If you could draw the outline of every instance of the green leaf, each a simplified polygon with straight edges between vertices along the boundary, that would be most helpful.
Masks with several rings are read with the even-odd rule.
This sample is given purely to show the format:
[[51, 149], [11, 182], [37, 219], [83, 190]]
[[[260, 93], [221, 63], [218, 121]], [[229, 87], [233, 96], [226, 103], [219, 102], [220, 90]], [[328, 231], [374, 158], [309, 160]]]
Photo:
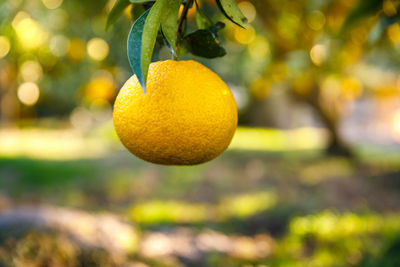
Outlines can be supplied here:
[[[168, 0], [157, 0], [151, 8], [148, 16], [145, 23], [143, 32], [142, 41], [142, 50], [141, 65], [144, 78], [144, 84], [146, 83], [147, 79], [148, 70], [151, 60], [159, 28], [160, 28], [161, 19], [165, 12], [165, 8], [168, 4]], [[142, 85], [142, 86], [145, 91], [145, 86]]]
[[172, 50], [173, 54], [176, 55], [176, 48], [177, 34], [178, 18], [179, 8], [181, 4], [181, 0], [168, 0], [168, 3], [165, 9], [165, 13], [162, 18], [161, 22], [161, 26], [163, 34]]
[[213, 24], [213, 23], [209, 17], [200, 9], [197, 3], [197, 1], [195, 1], [196, 5], [196, 15], [195, 20], [196, 18], [196, 23], [199, 29], [206, 29], [212, 26]]
[[219, 31], [224, 28], [225, 28], [225, 24], [223, 22], [219, 22], [219, 20], [214, 26], [213, 24], [210, 28], [209, 26], [209, 30], [218, 38], [218, 31]]
[[126, 7], [130, 5], [130, 1], [128, 0], [117, 0], [116, 4], [113, 7], [107, 19], [105, 27], [106, 30], [114, 23], [122, 13]]
[[152, 0], [128, 0], [132, 3], [143, 3], [152, 2]]
[[352, 11], [350, 13], [343, 24], [340, 32], [342, 33], [345, 31], [356, 22], [365, 17], [373, 14], [377, 14], [381, 9], [383, 4], [383, 0], [366, 0], [368, 1], [363, 0], [365, 1], [360, 1], [358, 6]]
[[133, 4], [131, 10], [131, 15], [132, 21], [136, 21], [141, 15], [142, 14], [144, 13], [145, 9], [143, 6], [144, 5], [138, 4]]
[[129, 34], [127, 46], [129, 62], [141, 85], [144, 92], [147, 79], [148, 69], [151, 61], [154, 48], [161, 22], [161, 18], [165, 11], [168, 0], [157, 0], [157, 2], [149, 9], [139, 17], [133, 25]]
[[226, 53], [225, 49], [221, 46], [219, 41], [216, 36], [211, 30], [207, 30], [201, 29], [187, 35], [184, 39], [186, 43], [187, 49], [194, 55], [207, 58], [212, 58], [221, 57], [227, 54]]
[[371, 30], [368, 37], [368, 41], [370, 45], [373, 45], [377, 43], [381, 38], [384, 32], [385, 32], [388, 27], [395, 23], [397, 23], [398, 17], [400, 17], [400, 15], [398, 11], [397, 14], [393, 16], [387, 17], [389, 16], [381, 16], [378, 21], [375, 25]]
[[145, 22], [149, 14], [150, 10], [145, 11], [135, 22], [132, 27], [129, 34], [127, 44], [127, 50], [129, 62], [131, 67], [133, 71], [136, 75], [145, 93], [145, 80], [143, 75], [141, 63], [142, 51], [142, 40]]
[[221, 11], [229, 20], [238, 25], [246, 29], [245, 24], [247, 21], [246, 17], [243, 14], [237, 5], [235, 1], [236, 0], [216, 0], [218, 6]]

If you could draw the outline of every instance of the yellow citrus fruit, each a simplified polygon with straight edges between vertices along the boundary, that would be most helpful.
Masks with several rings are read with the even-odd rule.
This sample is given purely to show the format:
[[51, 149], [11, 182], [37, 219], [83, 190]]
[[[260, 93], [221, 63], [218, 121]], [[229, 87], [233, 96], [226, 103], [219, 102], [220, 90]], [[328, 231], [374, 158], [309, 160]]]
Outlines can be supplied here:
[[144, 93], [135, 75], [130, 78], [121, 89], [115, 102], [113, 116], [115, 129], [121, 141], [130, 152], [140, 158], [153, 163], [169, 165], [193, 165], [208, 161], [218, 156], [227, 148], [234, 134], [237, 124], [237, 107], [230, 89], [214, 72], [196, 61], [180, 61], [167, 60], [150, 64], [146, 87], [146, 93]]

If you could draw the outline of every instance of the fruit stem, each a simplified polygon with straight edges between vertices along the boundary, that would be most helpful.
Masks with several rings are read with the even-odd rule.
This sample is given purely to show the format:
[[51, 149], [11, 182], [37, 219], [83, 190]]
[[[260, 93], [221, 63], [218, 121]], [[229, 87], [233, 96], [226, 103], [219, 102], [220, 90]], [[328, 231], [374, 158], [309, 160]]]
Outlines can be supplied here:
[[187, 15], [188, 11], [193, 4], [193, 1], [195, 0], [187, 0], [187, 1], [185, 4], [180, 17], [178, 21], [177, 36], [176, 50], [176, 54], [174, 57], [175, 60], [179, 60], [180, 56], [180, 50], [182, 35], [183, 31], [182, 26], [183, 28], [184, 23], [187, 19]]

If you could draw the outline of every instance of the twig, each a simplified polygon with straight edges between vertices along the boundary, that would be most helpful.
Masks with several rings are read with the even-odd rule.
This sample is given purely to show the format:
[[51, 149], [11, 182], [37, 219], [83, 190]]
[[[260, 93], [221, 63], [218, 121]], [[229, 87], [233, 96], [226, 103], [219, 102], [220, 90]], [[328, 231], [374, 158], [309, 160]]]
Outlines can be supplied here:
[[195, 0], [187, 0], [186, 4], [185, 4], [180, 17], [178, 21], [177, 36], [176, 50], [176, 54], [175, 59], [178, 60], [179, 60], [180, 56], [179, 50], [180, 52], [181, 39], [182, 31], [182, 27], [184, 23], [187, 18], [187, 15], [188, 11], [193, 4], [193, 1]]

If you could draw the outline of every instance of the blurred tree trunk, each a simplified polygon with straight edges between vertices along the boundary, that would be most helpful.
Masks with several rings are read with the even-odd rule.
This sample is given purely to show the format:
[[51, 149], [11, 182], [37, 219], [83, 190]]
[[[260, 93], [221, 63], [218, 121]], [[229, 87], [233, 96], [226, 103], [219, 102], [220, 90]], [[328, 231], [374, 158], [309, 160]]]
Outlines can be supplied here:
[[[308, 27], [304, 27], [297, 31], [296, 38], [289, 38], [285, 33], [279, 23], [283, 7], [285, 7], [289, 10], [295, 8], [299, 9], [304, 8], [304, 1], [291, 1], [287, 0], [277, 1], [254, 1], [253, 2], [258, 12], [257, 12], [268, 34], [268, 39], [273, 46], [274, 54], [273, 62], [285, 62], [289, 54], [296, 50], [300, 50], [309, 51], [314, 44], [316, 33]], [[354, 155], [349, 146], [343, 141], [339, 131], [339, 126], [341, 119], [340, 111], [333, 114], [327, 110], [319, 100], [319, 95], [320, 89], [316, 83], [314, 87], [309, 94], [300, 96], [294, 93], [291, 95], [296, 99], [301, 102], [305, 103], [313, 108], [321, 121], [331, 134], [331, 138], [326, 150], [327, 154], [347, 156], [350, 157]], [[323, 75], [323, 69], [319, 69], [314, 74], [314, 84], [319, 76]], [[301, 18], [305, 14], [297, 13]]]
[[340, 133], [340, 124], [341, 118], [340, 114], [329, 114], [318, 99], [318, 94], [319, 90], [318, 86], [314, 86], [314, 87], [311, 93], [305, 96], [300, 96], [293, 93], [294, 98], [298, 101], [305, 103], [312, 107], [315, 112], [319, 118], [321, 123], [326, 127], [330, 134], [330, 139], [328, 144], [326, 148], [326, 153], [329, 155], [336, 155], [340, 156], [353, 157], [354, 154], [349, 146], [343, 139]]
[[332, 118], [325, 113], [321, 106], [318, 104], [312, 106], [318, 115], [321, 121], [326, 127], [330, 133], [330, 140], [326, 148], [327, 154], [332, 155], [336, 155], [350, 157], [354, 157], [353, 153], [351, 149], [343, 140], [340, 134], [339, 128], [340, 118]]

